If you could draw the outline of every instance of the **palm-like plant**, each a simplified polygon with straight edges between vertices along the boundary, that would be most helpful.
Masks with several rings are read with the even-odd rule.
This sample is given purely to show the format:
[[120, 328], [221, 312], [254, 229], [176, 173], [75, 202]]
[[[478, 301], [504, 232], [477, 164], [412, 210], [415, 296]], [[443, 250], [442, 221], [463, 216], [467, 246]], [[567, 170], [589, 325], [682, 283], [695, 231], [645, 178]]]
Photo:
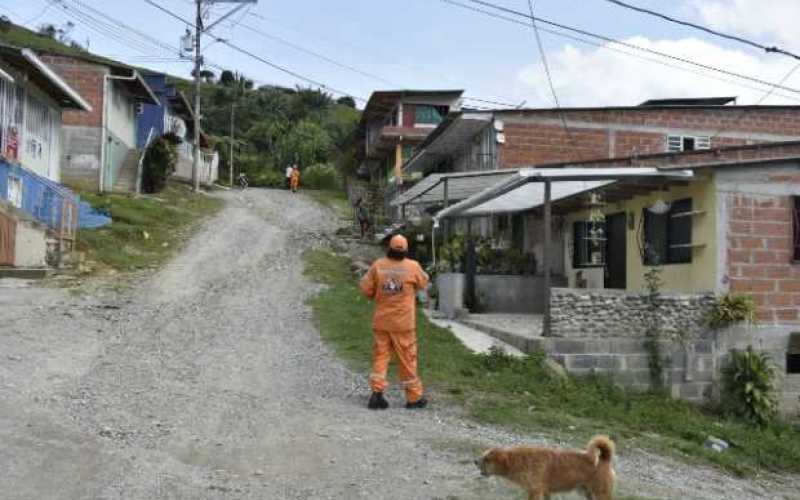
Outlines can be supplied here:
[[767, 354], [755, 352], [751, 345], [745, 350], [732, 350], [729, 362], [723, 368], [723, 405], [728, 412], [757, 425], [763, 426], [773, 419], [777, 411], [776, 389], [774, 384], [775, 372], [774, 365]]

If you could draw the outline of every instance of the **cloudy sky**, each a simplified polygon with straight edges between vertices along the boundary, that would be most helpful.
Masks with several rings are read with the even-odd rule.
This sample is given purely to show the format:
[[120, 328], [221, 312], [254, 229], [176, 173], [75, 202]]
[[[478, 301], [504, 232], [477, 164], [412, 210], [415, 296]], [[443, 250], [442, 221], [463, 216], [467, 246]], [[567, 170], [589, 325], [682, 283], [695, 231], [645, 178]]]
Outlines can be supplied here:
[[[238, 15], [214, 29], [214, 33], [276, 64], [341, 91], [366, 99], [377, 88], [463, 88], [470, 97], [546, 107], [553, 104], [532, 28], [469, 11], [441, 0], [261, 0], [244, 15]], [[800, 93], [776, 88], [596, 40], [590, 44], [543, 31], [542, 38], [558, 97], [565, 106], [630, 105], [651, 98], [724, 95], [738, 96], [740, 104], [800, 102]], [[790, 73], [799, 61], [722, 39], [621, 8], [604, 0], [535, 0], [535, 15], [636, 45], [769, 82], [800, 90], [800, 70]], [[178, 75], [189, 75], [190, 65], [165, 46], [176, 46], [186, 26], [141, 0], [0, 0], [0, 13], [33, 29], [46, 22], [62, 26], [71, 20], [75, 25], [69, 36], [98, 53]], [[634, 4], [772, 45], [800, 52], [797, 22], [800, 18], [800, 0], [627, 0]], [[304, 82], [216, 42], [206, 48], [206, 58], [213, 65], [240, 70], [258, 82], [291, 85]], [[162, 6], [189, 20], [193, 17], [191, 0], [158, 0]], [[497, 4], [523, 11], [528, 10], [528, 0], [492, 0]], [[212, 18], [221, 15], [228, 7], [219, 4], [212, 9]], [[114, 19], [143, 34], [145, 38], [113, 24]]]

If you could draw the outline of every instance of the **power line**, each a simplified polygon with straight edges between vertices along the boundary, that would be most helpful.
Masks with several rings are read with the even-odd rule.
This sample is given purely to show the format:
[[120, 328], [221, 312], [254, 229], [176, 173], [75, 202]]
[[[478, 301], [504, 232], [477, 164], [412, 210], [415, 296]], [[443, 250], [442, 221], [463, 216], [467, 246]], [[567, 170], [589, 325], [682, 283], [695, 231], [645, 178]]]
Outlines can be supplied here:
[[[745, 115], [747, 109], [742, 109], [739, 114], [739, 116], [726, 126], [722, 127], [711, 136], [709, 140], [709, 144], [721, 134], [729, 130], [734, 126], [738, 124]], [[786, 74], [779, 82], [783, 83], [789, 79], [800, 67], [800, 62], [792, 68]], [[755, 105], [760, 105], [773, 94], [775, 87], [774, 87], [769, 90], [757, 101]]]
[[553, 81], [546, 54], [539, 32], [534, 15], [534, 7], [533, 0], [528, 0], [528, 4], [530, 12], [531, 23], [535, 36], [542, 63], [548, 82], [550, 90], [564, 130], [570, 142], [575, 146], [574, 139], [566, 121], [564, 114], [561, 110], [561, 106]]
[[[263, 63], [277, 70], [290, 75], [296, 78], [329, 91], [342, 95], [349, 96], [359, 101], [366, 102], [365, 98], [355, 96], [348, 92], [342, 91], [277, 64], [250, 51], [234, 44], [213, 34], [208, 30], [204, 31], [211, 37], [221, 43], [236, 51]], [[194, 29], [198, 29], [197, 25], [185, 19], [151, 0], [144, 0], [145, 2]]]
[[[315, 51], [309, 49], [278, 36], [264, 31], [240, 21], [239, 26], [265, 38], [279, 42], [294, 49], [312, 56], [336, 66], [353, 72], [362, 76], [373, 79], [392, 86], [404, 87], [404, 85], [387, 79], [378, 75], [339, 61]], [[468, 96], [464, 96], [463, 99], [472, 101], [489, 103], [505, 107], [516, 107], [515, 103], [487, 99]], [[250, 12], [249, 15], [254, 16], [258, 14]], [[229, 27], [234, 27], [230, 24]]]
[[654, 16], [673, 23], [697, 29], [710, 34], [747, 45], [764, 51], [768, 53], [778, 53], [800, 60], [800, 56], [788, 51], [775, 46], [767, 46], [749, 39], [738, 36], [725, 33], [715, 30], [706, 26], [678, 19], [665, 14], [617, 0], [604, 0], [610, 3], [632, 10], [649, 15]]
[[[67, 5], [66, 0], [54, 0], [63, 7], [65, 14], [100, 34], [149, 56], [154, 45], [157, 49], [169, 51], [171, 55], [178, 55], [180, 50], [133, 28], [78, 0], [68, 0], [76, 5]], [[128, 35], [121, 31], [120, 26], [135, 36]]]
[[[506, 7], [482, 0], [465, 0], [465, 1], [494, 9], [509, 14], [527, 19], [533, 18], [537, 22], [545, 24], [564, 30], [599, 39], [607, 42], [616, 44], [636, 50], [646, 52], [708, 70], [717, 72], [738, 78], [751, 81], [767, 87], [775, 85], [774, 83], [750, 76], [745, 75], [710, 65], [702, 63], [683, 57], [677, 56], [615, 39], [611, 37], [591, 32], [583, 29], [577, 28], [536, 16], [537, 17]], [[800, 94], [800, 90], [778, 84], [778, 88], [794, 93]], [[454, 0], [440, 0], [446, 3], [455, 4], [461, 3]]]
[[[513, 102], [509, 99], [501, 96], [490, 99], [485, 97], [481, 97], [463, 96], [462, 99], [466, 100], [486, 103], [506, 107], [519, 107], [518, 103]], [[285, 29], [288, 29], [303, 34], [307, 34], [310, 32], [276, 19], [267, 17], [255, 12], [250, 11], [248, 15], [258, 20], [274, 23]], [[415, 71], [421, 71], [427, 73], [435, 73], [435, 77], [458, 83], [453, 78], [448, 75], [433, 71], [429, 68], [425, 68], [411, 65], [398, 61], [392, 61], [392, 64], [406, 68]], [[322, 35], [318, 32], [313, 32], [314, 36], [331, 43], [342, 44], [359, 51], [363, 51], [364, 45], [356, 46], [340, 39], [332, 40], [328, 37]], [[405, 87], [395, 82], [393, 83], [382, 77], [376, 77], [377, 80], [394, 86]], [[288, 41], [290, 47], [294, 45], [298, 50], [308, 51]], [[190, 0], [184, 0], [186, 3]], [[321, 57], [329, 59], [325, 56]]]
[[[681, 71], [701, 76], [710, 79], [727, 83], [743, 88], [760, 91], [763, 91], [763, 87], [757, 87], [753, 85], [715, 75], [675, 64], [659, 59], [649, 57], [636, 53], [628, 52], [612, 45], [605, 44], [590, 40], [574, 35], [550, 29], [539, 26], [539, 31], [563, 38], [599, 48], [605, 50], [616, 52], [627, 56]], [[443, 2], [493, 18], [522, 26], [528, 28], [529, 24], [519, 19], [513, 18], [454, 0], [440, 0]], [[800, 98], [780, 93], [774, 92], [773, 95], [800, 102]]]

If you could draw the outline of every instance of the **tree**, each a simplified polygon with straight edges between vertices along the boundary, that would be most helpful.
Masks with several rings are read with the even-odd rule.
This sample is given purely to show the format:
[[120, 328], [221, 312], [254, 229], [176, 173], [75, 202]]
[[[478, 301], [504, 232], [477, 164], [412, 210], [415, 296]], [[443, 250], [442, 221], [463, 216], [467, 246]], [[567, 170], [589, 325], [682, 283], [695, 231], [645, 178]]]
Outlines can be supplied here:
[[228, 70], [225, 70], [221, 72], [218, 84], [225, 86], [231, 86], [236, 82], [236, 77], [232, 71]]
[[336, 100], [338, 104], [354, 108], [356, 107], [356, 103], [354, 98], [350, 96], [343, 96]]
[[319, 125], [308, 119], [300, 122], [287, 133], [281, 136], [277, 141], [275, 154], [278, 166], [294, 163], [304, 166], [325, 162], [329, 158], [331, 147], [331, 142], [327, 132]]
[[57, 29], [55, 25], [49, 23], [39, 26], [37, 33], [48, 38], [55, 39], [58, 31], [58, 27]]
[[[204, 69], [199, 71], [200, 79], [207, 83], [214, 83], [215, 73], [209, 70]], [[192, 74], [193, 78], [197, 73], [193, 70], [191, 74]]]

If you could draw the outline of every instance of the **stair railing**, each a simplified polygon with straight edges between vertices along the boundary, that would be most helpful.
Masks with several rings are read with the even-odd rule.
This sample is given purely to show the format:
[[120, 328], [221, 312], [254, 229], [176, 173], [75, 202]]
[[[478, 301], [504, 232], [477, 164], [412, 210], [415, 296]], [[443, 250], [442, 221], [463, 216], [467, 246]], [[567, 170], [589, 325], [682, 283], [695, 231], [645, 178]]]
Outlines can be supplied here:
[[142, 149], [141, 155], [137, 164], [136, 185], [135, 191], [137, 196], [141, 194], [142, 181], [143, 173], [143, 164], [145, 157], [147, 151], [154, 136], [155, 128], [151, 127], [148, 133], [147, 139]]

